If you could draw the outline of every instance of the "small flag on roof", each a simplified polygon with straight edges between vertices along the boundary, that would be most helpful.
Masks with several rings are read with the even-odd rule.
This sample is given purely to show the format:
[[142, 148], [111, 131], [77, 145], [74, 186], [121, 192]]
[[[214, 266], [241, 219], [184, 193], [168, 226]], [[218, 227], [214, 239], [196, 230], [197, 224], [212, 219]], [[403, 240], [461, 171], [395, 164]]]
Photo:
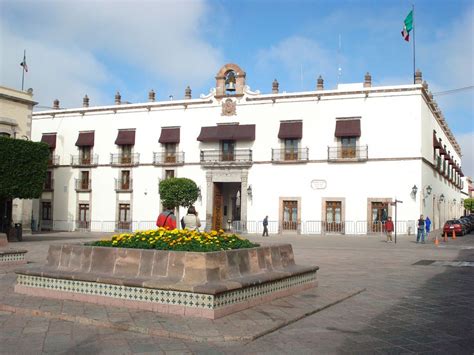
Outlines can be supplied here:
[[24, 71], [28, 72], [28, 67], [26, 61], [26, 52], [24, 55], [23, 61], [19, 64], [23, 67]]

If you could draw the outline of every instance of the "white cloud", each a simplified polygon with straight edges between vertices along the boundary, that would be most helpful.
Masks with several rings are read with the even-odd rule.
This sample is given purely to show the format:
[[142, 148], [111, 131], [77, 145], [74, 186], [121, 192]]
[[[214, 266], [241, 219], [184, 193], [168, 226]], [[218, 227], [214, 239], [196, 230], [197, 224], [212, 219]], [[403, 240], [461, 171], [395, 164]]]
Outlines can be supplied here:
[[458, 143], [460, 144], [463, 155], [462, 160], [462, 167], [463, 173], [467, 176], [474, 177], [474, 131], [456, 135]]
[[320, 75], [324, 76], [337, 70], [333, 58], [337, 58], [337, 55], [324, 48], [316, 41], [300, 36], [293, 36], [284, 39], [278, 43], [266, 49], [260, 50], [257, 54], [257, 66], [260, 71], [269, 71], [275, 73], [279, 71], [278, 68], [282, 67], [289, 77], [294, 82], [299, 82], [301, 74], [301, 70], [303, 69], [306, 77], [310, 79], [314, 87], [316, 78]]
[[[17, 81], [7, 74], [12, 63], [21, 60], [23, 47], [29, 52], [31, 73], [40, 71], [44, 72], [34, 81], [36, 94], [48, 97], [48, 102], [57, 96], [67, 96], [66, 91], [92, 91], [97, 98], [91, 96], [91, 103], [101, 101], [105, 95], [109, 96], [108, 102], [113, 101], [113, 91], [127, 85], [134, 86], [130, 79], [130, 72], [136, 71], [156, 84], [155, 89], [159, 90], [163, 86], [167, 88], [177, 88], [183, 92], [186, 85], [200, 86], [214, 76], [221, 63], [221, 52], [206, 41], [202, 34], [213, 23], [205, 23], [211, 11], [204, 1], [119, 1], [104, 0], [79, 2], [65, 1], [6, 1], [2, 2], [2, 23], [12, 31], [2, 31], [1, 53], [10, 53], [6, 61], [1, 63], [2, 79], [8, 85], [15, 85]], [[76, 106], [83, 94], [74, 93], [74, 101], [68, 97], [62, 100], [67, 104]], [[111, 72], [117, 72], [120, 77], [111, 77]], [[42, 57], [38, 63], [33, 62], [37, 57]]]

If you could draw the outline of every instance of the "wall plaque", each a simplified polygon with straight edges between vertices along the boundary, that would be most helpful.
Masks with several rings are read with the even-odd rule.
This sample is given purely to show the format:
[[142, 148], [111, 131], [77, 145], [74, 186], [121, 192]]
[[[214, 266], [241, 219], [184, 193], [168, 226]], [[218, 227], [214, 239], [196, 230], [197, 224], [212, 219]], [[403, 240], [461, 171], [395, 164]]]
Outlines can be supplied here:
[[325, 189], [327, 185], [326, 180], [321, 180], [315, 179], [311, 181], [311, 188], [316, 190], [317, 189]]

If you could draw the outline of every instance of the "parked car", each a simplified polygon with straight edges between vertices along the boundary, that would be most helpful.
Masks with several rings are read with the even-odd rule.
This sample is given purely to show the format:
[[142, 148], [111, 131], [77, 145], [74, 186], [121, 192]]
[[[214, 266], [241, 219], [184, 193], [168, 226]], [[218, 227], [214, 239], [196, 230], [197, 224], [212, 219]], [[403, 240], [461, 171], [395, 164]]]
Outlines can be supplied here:
[[465, 225], [466, 227], [466, 234], [469, 234], [473, 229], [474, 224], [470, 221], [471, 220], [465, 217], [463, 217], [459, 219], [461, 223]]
[[445, 222], [443, 229], [443, 236], [445, 232], [446, 233], [450, 236], [451, 236], [453, 231], [455, 232], [456, 236], [462, 236], [466, 234], [466, 225], [461, 223], [461, 221], [457, 219], [454, 220], [449, 220]]

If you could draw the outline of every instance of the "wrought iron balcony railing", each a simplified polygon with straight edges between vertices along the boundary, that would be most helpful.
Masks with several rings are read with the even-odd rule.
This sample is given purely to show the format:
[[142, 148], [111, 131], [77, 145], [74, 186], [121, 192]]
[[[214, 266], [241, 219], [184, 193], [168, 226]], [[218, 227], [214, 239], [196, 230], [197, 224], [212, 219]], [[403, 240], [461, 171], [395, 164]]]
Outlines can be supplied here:
[[368, 160], [368, 147], [366, 144], [365, 146], [343, 147], [328, 147], [328, 161], [334, 161], [332, 162], [343, 161], [364, 161]]
[[98, 161], [99, 157], [98, 155], [88, 156], [82, 156], [78, 155], [74, 156], [72, 154], [71, 159], [71, 165], [75, 167], [96, 166], [98, 165]]
[[153, 155], [153, 164], [156, 165], [183, 165], [185, 160], [185, 153], [183, 152], [177, 152], [173, 153], [165, 152], [154, 152]]
[[48, 166], [50, 166], [50, 167], [59, 165], [60, 158], [59, 155], [50, 155], [48, 161]]
[[307, 162], [309, 158], [309, 148], [301, 148], [299, 149], [295, 149], [291, 150], [285, 149], [272, 149], [272, 162], [280, 162], [284, 163], [299, 162]]
[[201, 164], [206, 165], [210, 164], [213, 165], [252, 165], [252, 149], [236, 149], [231, 152], [224, 152], [218, 149], [213, 150], [201, 150], [200, 156], [200, 160]]
[[111, 165], [120, 166], [134, 166], [139, 164], [139, 153], [135, 153], [131, 154], [110, 154], [110, 159]]
[[126, 179], [128, 180], [122, 179], [115, 179], [115, 190], [118, 192], [130, 192], [133, 190], [132, 179]]
[[75, 190], [79, 192], [86, 192], [91, 191], [91, 180], [89, 179], [75, 179]]

